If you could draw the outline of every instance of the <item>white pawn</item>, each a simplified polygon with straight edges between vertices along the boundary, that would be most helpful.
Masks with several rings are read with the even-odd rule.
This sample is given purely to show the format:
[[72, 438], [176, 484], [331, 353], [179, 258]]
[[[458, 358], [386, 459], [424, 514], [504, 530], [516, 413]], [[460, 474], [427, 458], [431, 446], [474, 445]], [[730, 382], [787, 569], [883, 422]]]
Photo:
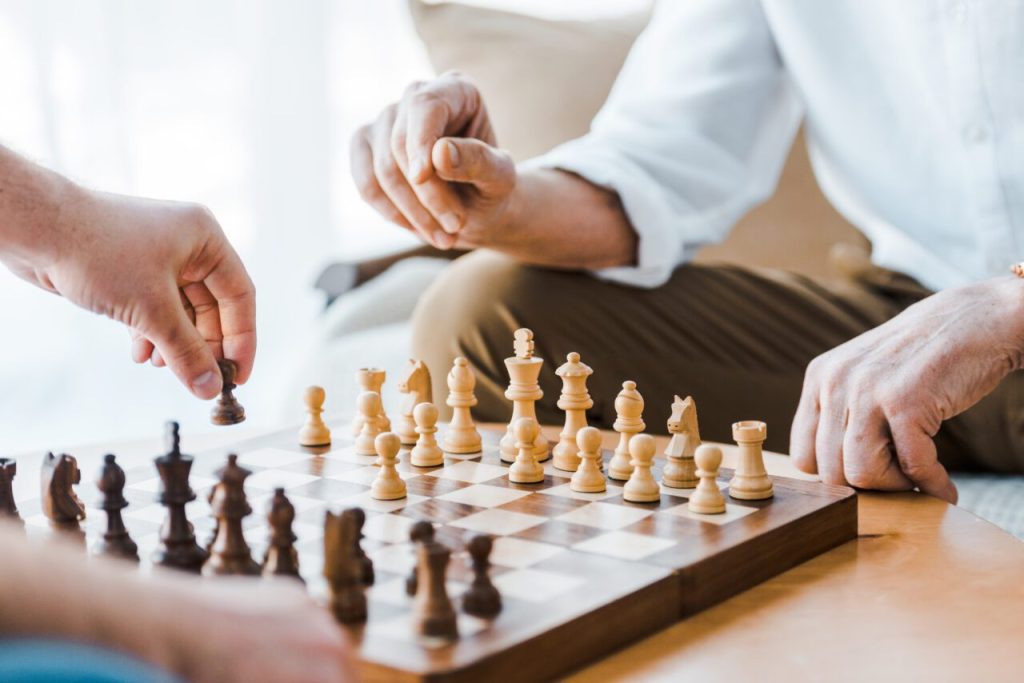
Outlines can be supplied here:
[[576, 441], [581, 461], [579, 466], [572, 476], [570, 482], [570, 489], [577, 492], [588, 493], [597, 493], [606, 491], [606, 481], [601, 468], [601, 435], [598, 429], [593, 427], [584, 427], [577, 432]]
[[381, 408], [381, 399], [379, 393], [372, 391], [365, 391], [358, 396], [357, 403], [358, 417], [361, 422], [360, 431], [354, 442], [354, 453], [361, 455], [376, 455], [375, 438], [384, 431], [381, 426], [378, 418]]
[[413, 411], [413, 417], [415, 424], [415, 431], [419, 435], [415, 445], [412, 449], [410, 455], [410, 464], [419, 467], [432, 467], [444, 464], [444, 453], [437, 444], [435, 434], [438, 430], [436, 425], [439, 413], [437, 408], [432, 403], [424, 402], [418, 404]]
[[536, 483], [544, 480], [544, 471], [534, 452], [534, 447], [540, 427], [532, 417], [521, 417], [514, 424], [514, 430], [518, 452], [516, 459], [509, 469], [509, 481], [515, 483]]
[[399, 475], [396, 467], [398, 460], [398, 455], [401, 445], [399, 437], [391, 432], [384, 432], [376, 437], [375, 444], [381, 467], [371, 486], [371, 497], [378, 500], [392, 500], [404, 498], [407, 494], [406, 485]]
[[473, 422], [470, 409], [478, 403], [473, 391], [475, 386], [475, 377], [465, 358], [457, 357], [447, 378], [449, 393], [445, 403], [453, 409], [452, 418], [444, 437], [443, 450], [455, 454], [466, 454], [477, 453], [482, 450], [482, 439]]
[[311, 386], [304, 392], [304, 400], [307, 415], [305, 423], [299, 433], [299, 445], [311, 447], [326, 446], [331, 444], [331, 434], [329, 429], [323, 421], [322, 416], [325, 393], [324, 388], [317, 386]]
[[633, 470], [623, 489], [623, 499], [628, 502], [641, 503], [658, 502], [660, 498], [660, 488], [651, 471], [656, 448], [653, 437], [646, 434], [637, 434], [629, 441], [629, 450], [631, 457], [631, 463]]
[[704, 444], [697, 448], [695, 455], [696, 473], [699, 478], [699, 482], [693, 494], [689, 497], [688, 509], [694, 513], [705, 514], [720, 514], [726, 511], [725, 499], [717, 483], [717, 478], [722, 459], [722, 451], [716, 446]]

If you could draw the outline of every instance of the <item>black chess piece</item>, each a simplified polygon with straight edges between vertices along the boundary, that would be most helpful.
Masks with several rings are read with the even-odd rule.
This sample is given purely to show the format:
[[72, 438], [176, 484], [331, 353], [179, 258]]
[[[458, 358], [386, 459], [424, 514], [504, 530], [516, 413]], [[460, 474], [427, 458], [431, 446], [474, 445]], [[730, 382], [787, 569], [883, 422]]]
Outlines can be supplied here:
[[24, 526], [24, 522], [20, 516], [13, 492], [13, 480], [17, 473], [17, 461], [12, 458], [0, 457], [0, 519], [4, 519]]
[[[418, 548], [418, 544], [433, 542], [435, 529], [432, 523], [424, 520], [420, 520], [413, 524], [410, 530], [410, 539], [414, 545], [414, 549]], [[410, 596], [415, 595], [417, 591], [418, 577], [418, 566], [414, 563], [409, 575], [406, 579], [406, 593]]]
[[489, 575], [490, 562], [489, 557], [493, 547], [493, 539], [490, 535], [479, 534], [473, 536], [467, 544], [467, 548], [471, 558], [474, 575], [472, 583], [463, 595], [462, 604], [463, 609], [466, 613], [483, 618], [493, 618], [502, 610], [502, 603], [500, 594], [492, 582]]
[[366, 553], [361, 544], [363, 537], [362, 530], [366, 520], [365, 512], [362, 508], [354, 507], [351, 513], [354, 517], [356, 528], [356, 537], [355, 541], [354, 552], [361, 566], [361, 575], [363, 583], [367, 586], [372, 586], [375, 580], [375, 576], [373, 563]]
[[55, 455], [49, 452], [43, 461], [41, 481], [42, 511], [50, 521], [51, 527], [56, 531], [84, 545], [85, 535], [79, 523], [86, 518], [86, 509], [84, 504], [78, 497], [73, 487], [81, 482], [81, 474], [75, 458], [67, 454]]
[[457, 623], [457, 616], [447, 592], [446, 574], [450, 556], [450, 550], [438, 541], [420, 543], [418, 550], [418, 583], [414, 606], [414, 619], [418, 633], [423, 636], [438, 638], [454, 639], [458, 636]]
[[181, 454], [179, 424], [173, 421], [167, 423], [168, 452], [155, 460], [161, 482], [158, 500], [168, 510], [168, 517], [161, 530], [160, 544], [154, 554], [153, 561], [156, 565], [198, 573], [209, 554], [197, 542], [192, 524], [187, 520], [185, 506], [197, 496], [190, 487], [189, 477], [193, 462], [192, 456]]
[[123, 521], [122, 512], [129, 504], [123, 495], [126, 479], [124, 471], [117, 463], [114, 454], [106, 454], [104, 460], [104, 464], [96, 484], [103, 497], [100, 507], [107, 513], [107, 528], [102, 538], [96, 545], [95, 550], [97, 554], [139, 562], [137, 544], [131, 539]]
[[367, 602], [362, 575], [362, 566], [354, 552], [358, 531], [355, 516], [350, 508], [337, 515], [328, 511], [325, 519], [324, 576], [328, 581], [330, 596], [330, 607], [337, 621], [344, 624], [357, 624], [367, 621]]
[[237, 366], [234, 361], [227, 359], [219, 359], [218, 364], [222, 377], [222, 391], [211, 413], [211, 422], [216, 425], [232, 425], [245, 421], [245, 410], [238, 402], [233, 393], [236, 386], [235, 380], [237, 373]]
[[262, 576], [287, 576], [296, 578], [302, 581], [299, 571], [299, 557], [293, 543], [298, 539], [292, 528], [295, 516], [295, 509], [287, 497], [283, 488], [276, 488], [267, 517], [271, 532], [269, 544], [263, 559], [262, 568]]
[[219, 482], [214, 486], [210, 499], [212, 514], [218, 519], [217, 535], [210, 549], [209, 559], [204, 565], [202, 571], [203, 575], [259, 575], [260, 567], [254, 560], [249, 546], [244, 537], [242, 525], [242, 520], [252, 512], [244, 491], [244, 481], [252, 472], [238, 465], [236, 453], [227, 456], [227, 464], [217, 472]]

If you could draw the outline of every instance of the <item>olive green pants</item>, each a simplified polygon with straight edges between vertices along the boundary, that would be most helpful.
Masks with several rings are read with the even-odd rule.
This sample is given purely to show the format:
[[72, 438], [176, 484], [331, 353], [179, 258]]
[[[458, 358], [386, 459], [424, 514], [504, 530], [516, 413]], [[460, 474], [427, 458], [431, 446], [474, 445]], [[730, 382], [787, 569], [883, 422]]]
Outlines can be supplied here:
[[[599, 280], [589, 275], [526, 266], [492, 252], [479, 251], [458, 259], [422, 296], [413, 320], [413, 352], [431, 368], [435, 397], [447, 396], [446, 375], [455, 356], [466, 356], [476, 371], [478, 405], [473, 412], [479, 421], [507, 421], [512, 410], [503, 393], [509, 381], [502, 359], [512, 355], [513, 330], [526, 326], [535, 332], [536, 354], [547, 360], [539, 382], [545, 395], [536, 408], [541, 422], [559, 425], [565, 417], [555, 406], [562, 386], [554, 371], [570, 351], [578, 351], [594, 372], [587, 384], [595, 405], [587, 416], [591, 425], [609, 429], [615, 419], [614, 400], [624, 380], [635, 380], [645, 400], [644, 418], [649, 432], [664, 433], [673, 395], [692, 395], [696, 402], [703, 439], [730, 442], [730, 423], [746, 418], [768, 422], [767, 449], [788, 452], [790, 427], [800, 396], [805, 368], [813, 358], [895, 316], [931, 292], [906, 276], [873, 267], [855, 279], [818, 280], [782, 271], [731, 266], [691, 265], [678, 268], [666, 284], [656, 289], [638, 289]], [[1024, 373], [1016, 372], [973, 408], [945, 423], [936, 438], [940, 459], [952, 470], [1024, 472]]]

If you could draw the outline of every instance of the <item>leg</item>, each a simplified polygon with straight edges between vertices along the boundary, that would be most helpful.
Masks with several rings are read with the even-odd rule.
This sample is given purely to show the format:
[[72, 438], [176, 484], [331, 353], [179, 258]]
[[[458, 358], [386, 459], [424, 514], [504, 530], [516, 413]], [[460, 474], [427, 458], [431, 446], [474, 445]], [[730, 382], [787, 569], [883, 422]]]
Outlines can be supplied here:
[[702, 434], [707, 440], [730, 441], [730, 423], [742, 419], [765, 419], [770, 425], [767, 447], [785, 452], [788, 448], [789, 427], [799, 396], [806, 365], [812, 358], [895, 315], [905, 305], [866, 287], [845, 283], [828, 285], [787, 273], [722, 266], [691, 266], [678, 269], [667, 284], [655, 290], [635, 289], [601, 281], [588, 275], [528, 267], [492, 253], [478, 252], [458, 260], [425, 292], [414, 317], [413, 351], [430, 365], [439, 402], [447, 395], [445, 376], [455, 355], [465, 355], [477, 371], [479, 405], [474, 412], [481, 420], [506, 421], [511, 411], [503, 395], [508, 380], [502, 360], [512, 353], [512, 331], [523, 325], [535, 331], [538, 354], [548, 361], [540, 379], [545, 395], [537, 407], [540, 421], [554, 425], [564, 418], [555, 406], [561, 385], [553, 370], [574, 349], [596, 370], [588, 386], [596, 404], [588, 416], [591, 424], [608, 428], [615, 419], [614, 399], [625, 379], [635, 379], [646, 402], [645, 417], [649, 432], [664, 433], [673, 393], [694, 395], [698, 405]]

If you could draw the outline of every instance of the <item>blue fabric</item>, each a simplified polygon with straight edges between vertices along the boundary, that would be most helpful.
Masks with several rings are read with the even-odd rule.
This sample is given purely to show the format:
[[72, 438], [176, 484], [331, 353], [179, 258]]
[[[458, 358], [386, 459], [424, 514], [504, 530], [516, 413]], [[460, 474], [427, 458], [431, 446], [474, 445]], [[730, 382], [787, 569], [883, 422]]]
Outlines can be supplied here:
[[17, 640], [0, 641], [0, 682], [5, 683], [180, 683], [177, 679], [161, 671], [125, 655], [87, 646], [55, 641]]

